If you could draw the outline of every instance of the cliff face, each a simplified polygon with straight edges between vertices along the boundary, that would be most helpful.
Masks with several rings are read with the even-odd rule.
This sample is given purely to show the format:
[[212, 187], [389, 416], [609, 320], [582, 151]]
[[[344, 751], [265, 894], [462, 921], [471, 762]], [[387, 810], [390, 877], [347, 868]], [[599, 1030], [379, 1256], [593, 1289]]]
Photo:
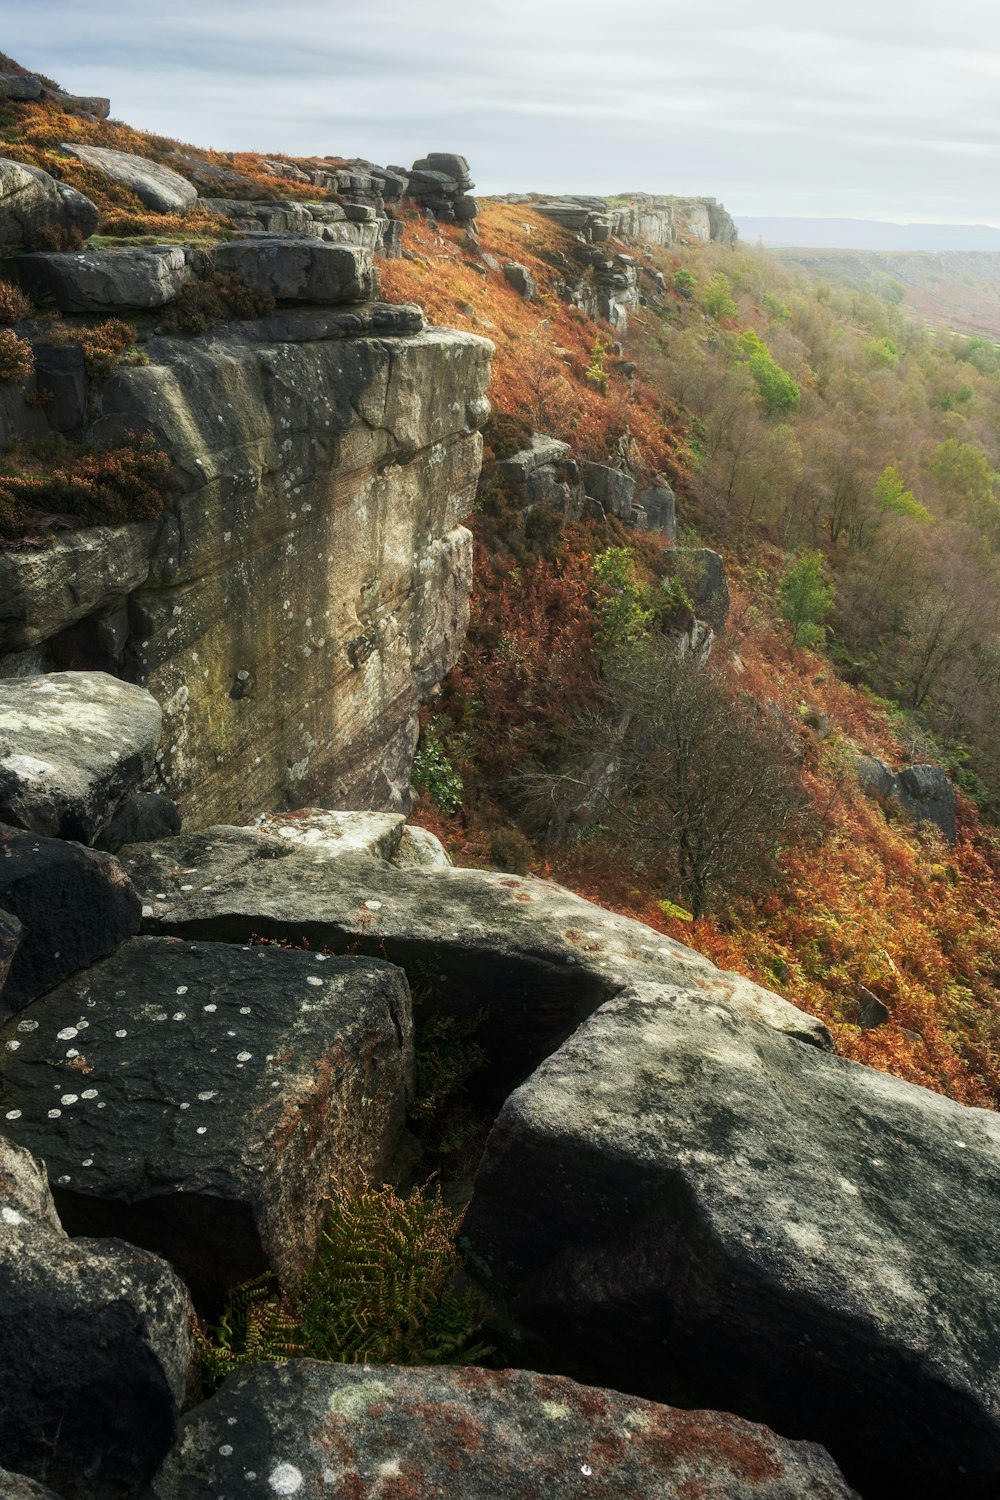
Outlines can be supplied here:
[[641, 241], [649, 244], [670, 245], [682, 240], [711, 241], [732, 244], [738, 239], [736, 225], [727, 211], [714, 198], [688, 197], [636, 193], [613, 199], [574, 196], [532, 204], [538, 211], [580, 234], [588, 241], [599, 242], [612, 238]]
[[[0, 555], [0, 651], [17, 652], [9, 668], [102, 665], [148, 687], [163, 707], [166, 724], [156, 779], [191, 822], [244, 821], [262, 809], [321, 801], [329, 806], [398, 807], [406, 804], [419, 703], [454, 662], [466, 630], [471, 582], [471, 537], [459, 523], [472, 507], [478, 473], [491, 345], [470, 335], [422, 328], [415, 309], [374, 309], [367, 315], [293, 310], [204, 339], [156, 338], [145, 345], [148, 365], [123, 368], [105, 385], [87, 435], [105, 445], [132, 429], [149, 430], [174, 461], [182, 486], [159, 522], [101, 531], [75, 533], [48, 551]], [[345, 337], [360, 320], [368, 334]]]

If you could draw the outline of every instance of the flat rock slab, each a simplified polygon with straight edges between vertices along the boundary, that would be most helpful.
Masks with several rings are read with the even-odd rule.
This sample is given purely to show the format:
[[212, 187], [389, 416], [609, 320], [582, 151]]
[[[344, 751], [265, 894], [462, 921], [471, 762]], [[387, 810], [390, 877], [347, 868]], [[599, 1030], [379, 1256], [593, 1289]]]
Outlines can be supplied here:
[[0, 824], [0, 906], [20, 921], [24, 932], [0, 995], [0, 1021], [73, 973], [99, 959], [137, 931], [141, 920], [140, 901], [115, 857], [58, 839], [50, 839]]
[[[191, 1304], [185, 1287], [166, 1264], [150, 1254], [115, 1240], [70, 1239], [60, 1224], [46, 1182], [44, 1165], [0, 1136], [0, 1454], [5, 1465], [56, 1488], [68, 1500], [112, 1500], [135, 1491], [150, 1477], [173, 1442], [192, 1362]], [[49, 1494], [48, 1489], [8, 1488], [0, 1475], [0, 1495]]]
[[601, 1377], [659, 1399], [677, 1398], [737, 1412], [822, 1443], [864, 1495], [987, 1497], [1000, 1492], [1000, 1231], [996, 1211], [1000, 1161], [1000, 1118], [796, 1042], [729, 1006], [669, 986], [641, 985], [604, 1005], [505, 1105], [490, 1137], [463, 1228], [476, 1260], [528, 1325], [593, 1362]]
[[32, 248], [40, 232], [53, 228], [76, 229], [86, 238], [96, 230], [100, 217], [96, 206], [69, 185], [58, 182], [44, 171], [0, 157], [0, 252], [7, 253]]
[[150, 1487], [147, 1500], [205, 1500], [231, 1493], [251, 1498], [293, 1494], [303, 1500], [342, 1496], [357, 1500], [578, 1500], [810, 1500], [847, 1500], [852, 1495], [827, 1454], [813, 1444], [783, 1440], [766, 1429], [717, 1412], [683, 1412], [559, 1377], [514, 1370], [337, 1366], [305, 1360], [251, 1367], [230, 1377], [218, 1393], [186, 1418], [179, 1441]]
[[0, 1128], [45, 1158], [62, 1219], [73, 1232], [116, 1233], [164, 1254], [187, 1279], [196, 1295], [213, 1297], [269, 1266], [291, 1285], [313, 1259], [324, 1216], [324, 1197], [333, 1182], [351, 1191], [386, 1174], [401, 1137], [413, 1084], [412, 1022], [406, 976], [387, 963], [363, 959], [336, 959], [264, 946], [246, 948], [135, 938], [106, 960], [44, 997], [0, 1032], [5, 1078]]
[[285, 814], [267, 814], [257, 818], [254, 828], [285, 841], [295, 850], [329, 858], [337, 858], [347, 855], [365, 855], [384, 860], [392, 860], [399, 852], [405, 825], [405, 816], [397, 813], [364, 813], [331, 811], [319, 808], [311, 808]]
[[261, 234], [219, 245], [213, 254], [216, 270], [234, 273], [254, 289], [267, 292], [280, 301], [326, 304], [355, 303], [370, 301], [376, 293], [376, 281], [370, 249], [360, 246], [332, 243], [307, 236]]
[[166, 167], [136, 155], [98, 146], [64, 143], [62, 149], [81, 160], [84, 164], [103, 172], [110, 178], [129, 189], [149, 208], [162, 213], [185, 213], [197, 199], [197, 190], [186, 178]]
[[488, 1012], [479, 1036], [504, 1095], [601, 1003], [637, 979], [671, 981], [747, 1010], [774, 1026], [826, 1048], [832, 1044], [822, 1023], [741, 976], [722, 973], [702, 956], [643, 925], [611, 913], [552, 883], [491, 872], [450, 868], [398, 868], [373, 859], [312, 855], [263, 832], [219, 826], [168, 841], [125, 848], [119, 854], [142, 896], [144, 931], [244, 943], [254, 934], [308, 944], [315, 950], [364, 951], [402, 964], [419, 963], [433, 979], [436, 1003], [456, 1013]]
[[37, 677], [0, 679], [0, 820], [44, 835], [90, 843], [107, 824], [124, 801], [153, 770], [162, 724], [162, 711], [149, 691], [98, 672], [60, 672]]
[[176, 298], [184, 284], [192, 275], [182, 246], [169, 245], [85, 251], [74, 253], [39, 253], [20, 256], [17, 261], [18, 276], [26, 291], [37, 300], [48, 299], [62, 312], [115, 312], [128, 309], [147, 309], [160, 307]]

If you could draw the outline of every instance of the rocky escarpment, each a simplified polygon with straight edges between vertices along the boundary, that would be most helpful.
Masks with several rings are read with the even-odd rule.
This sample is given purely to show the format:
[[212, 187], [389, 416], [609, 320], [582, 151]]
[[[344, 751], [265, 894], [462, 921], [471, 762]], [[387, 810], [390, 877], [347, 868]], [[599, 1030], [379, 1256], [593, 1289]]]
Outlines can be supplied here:
[[636, 193], [611, 199], [570, 195], [564, 198], [532, 202], [537, 211], [579, 234], [588, 241], [601, 242], [612, 238], [642, 241], [649, 244], [668, 245], [683, 241], [734, 243], [737, 237], [737, 229], [730, 215], [714, 198], [664, 196]]
[[73, 311], [168, 307], [193, 280], [222, 273], [278, 306], [271, 316], [225, 324], [202, 336], [157, 336], [154, 324], [141, 346], [143, 360], [95, 380], [78, 347], [51, 348], [46, 328], [25, 328], [37, 348], [38, 375], [20, 393], [5, 387], [0, 437], [37, 441], [52, 433], [107, 450], [136, 432], [148, 433], [171, 461], [176, 485], [159, 520], [118, 527], [62, 531], [46, 549], [0, 552], [0, 657], [8, 674], [70, 666], [102, 669], [148, 687], [163, 709], [166, 730], [154, 781], [196, 823], [318, 801], [330, 806], [394, 807], [407, 804], [418, 705], [453, 664], [465, 634], [471, 578], [471, 538], [460, 522], [472, 508], [479, 470], [491, 346], [481, 338], [427, 327], [418, 309], [380, 304], [369, 250], [308, 237], [261, 235], [221, 245], [212, 260], [174, 247], [20, 256], [24, 283]]

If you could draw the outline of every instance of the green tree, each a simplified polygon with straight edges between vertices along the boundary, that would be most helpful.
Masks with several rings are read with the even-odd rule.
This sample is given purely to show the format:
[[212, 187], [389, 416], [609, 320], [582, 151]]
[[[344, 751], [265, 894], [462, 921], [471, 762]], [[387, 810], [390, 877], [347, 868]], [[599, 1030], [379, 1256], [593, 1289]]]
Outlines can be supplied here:
[[826, 638], [823, 622], [833, 606], [835, 594], [825, 560], [820, 552], [808, 548], [802, 550], [789, 561], [779, 586], [779, 608], [781, 617], [793, 625], [793, 644], [814, 645]]
[[916, 499], [912, 492], [906, 489], [903, 480], [894, 466], [887, 466], [877, 478], [875, 488], [875, 497], [881, 511], [906, 517], [923, 522], [929, 522], [931, 518], [929, 511]]
[[731, 295], [732, 289], [729, 278], [720, 270], [707, 284], [702, 295], [702, 306], [709, 315], [717, 320], [725, 320], [736, 316], [737, 310], [736, 304]]

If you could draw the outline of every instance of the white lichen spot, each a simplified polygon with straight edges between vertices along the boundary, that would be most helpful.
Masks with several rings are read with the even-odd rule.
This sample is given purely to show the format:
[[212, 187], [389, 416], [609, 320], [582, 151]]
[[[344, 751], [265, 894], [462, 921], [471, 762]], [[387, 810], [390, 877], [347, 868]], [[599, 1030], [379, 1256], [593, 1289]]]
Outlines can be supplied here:
[[207, 1102], [216, 1096], [216, 1090], [208, 1090], [199, 1093], [197, 1097], [202, 1102]]
[[189, 1102], [182, 1102], [179, 1106], [180, 1110], [187, 1110], [191, 1107]]
[[53, 1108], [47, 1112], [47, 1117], [51, 1119], [56, 1119], [61, 1117], [62, 1111], [58, 1108]]
[[19, 1050], [21, 1043], [16, 1040], [11, 1040], [6, 1043], [6, 1050], [13, 1052]]
[[72, 1177], [68, 1174], [64, 1174], [57, 1179], [57, 1185], [66, 1185], [70, 1183]]
[[207, 1131], [207, 1127], [201, 1126], [196, 1128], [199, 1135], [204, 1135]]
[[178, 1022], [186, 1019], [186, 1013], [182, 1011], [175, 1012], [172, 1017], [173, 1021]]
[[243, 1063], [250, 1061], [253, 1055], [249, 1052], [244, 1051], [237, 1054], [237, 1061]]
[[320, 976], [309, 975], [306, 979], [306, 983], [312, 986], [321, 986], [323, 982]]
[[217, 1009], [217, 1005], [213, 1003], [209, 1003], [211, 1004], [206, 1004], [203, 1008], [206, 1013], [214, 1013]]
[[143, 905], [141, 913], [143, 918], [148, 918], [153, 916], [154, 912], [153, 906], [149, 905]]
[[23, 1216], [16, 1210], [6, 1205], [0, 1211], [0, 1216], [5, 1224], [15, 1227], [25, 1222]]
[[93, 1166], [93, 1158], [88, 1158], [83, 1160], [81, 1164], [83, 1167], [88, 1168]]
[[593, 1472], [592, 1467], [585, 1463], [581, 1466], [580, 1473], [586, 1477], [590, 1477]]
[[224, 1444], [219, 1447], [218, 1452], [220, 1456], [227, 1457], [231, 1456], [233, 1452], [232, 1446], [228, 1444]]
[[126, 1029], [118, 1029], [115, 1033], [116, 1038], [122, 1039], [127, 1037], [128, 1033]]
[[274, 1469], [269, 1477], [268, 1483], [273, 1494], [284, 1496], [296, 1494], [304, 1482], [302, 1473], [295, 1465], [283, 1462]]
[[176, 987], [176, 994], [180, 996], [188, 993], [188, 986], [184, 985]]
[[14, 1121], [22, 1117], [22, 1111], [19, 1109], [12, 1109], [6, 1113], [5, 1118], [9, 1121]]
[[230, 1416], [227, 1420], [227, 1425], [234, 1426], [238, 1424], [238, 1418], [234, 1416]]
[[251, 1014], [251, 1007], [245, 1006], [240, 1008], [240, 1015], [247, 1015]]
[[85, 1100], [91, 1100], [97, 1098], [98, 1094], [98, 1090], [91, 1088], [82, 1092], [81, 1098]]
[[74, 1039], [78, 1034], [78, 1027], [65, 1027], [57, 1033], [57, 1039], [63, 1041], [68, 1041]]
[[540, 1405], [540, 1410], [549, 1420], [556, 1421], [564, 1420], [572, 1414], [569, 1406], [562, 1403], [543, 1401]]
[[39, 1024], [37, 1020], [24, 1020], [19, 1023], [17, 1029], [19, 1032], [28, 1033], [36, 1030]]
[[68, 1093], [61, 1096], [60, 1103], [64, 1106], [70, 1106], [78, 1102], [79, 1096], [72, 1093]]
[[378, 911], [382, 909], [383, 902], [376, 900], [366, 900], [363, 904], [365, 909], [372, 911]]

